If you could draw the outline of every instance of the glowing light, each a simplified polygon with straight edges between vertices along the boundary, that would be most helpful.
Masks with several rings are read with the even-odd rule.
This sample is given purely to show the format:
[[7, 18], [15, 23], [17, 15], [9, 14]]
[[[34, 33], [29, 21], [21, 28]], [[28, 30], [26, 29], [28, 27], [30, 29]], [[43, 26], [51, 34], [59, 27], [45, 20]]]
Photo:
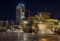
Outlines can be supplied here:
[[25, 6], [23, 3], [22, 6]]
[[26, 21], [24, 21], [24, 23], [29, 23]]
[[57, 22], [60, 20], [52, 19], [47, 19], [46, 21]]
[[45, 38], [43, 38], [39, 41], [49, 41]]
[[26, 5], [20, 3], [17, 5], [21, 6], [25, 6]]

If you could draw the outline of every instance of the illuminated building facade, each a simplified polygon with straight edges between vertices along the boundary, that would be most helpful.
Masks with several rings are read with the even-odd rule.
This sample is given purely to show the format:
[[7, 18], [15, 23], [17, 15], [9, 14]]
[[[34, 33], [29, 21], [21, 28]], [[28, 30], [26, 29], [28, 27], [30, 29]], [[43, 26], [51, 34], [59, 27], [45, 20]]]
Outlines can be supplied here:
[[25, 6], [26, 5], [22, 4], [19, 3], [16, 7], [16, 21], [20, 24], [23, 19], [25, 19]]
[[49, 19], [50, 17], [50, 13], [48, 12], [41, 12], [39, 13], [38, 14], [39, 17], [37, 18], [40, 20]]

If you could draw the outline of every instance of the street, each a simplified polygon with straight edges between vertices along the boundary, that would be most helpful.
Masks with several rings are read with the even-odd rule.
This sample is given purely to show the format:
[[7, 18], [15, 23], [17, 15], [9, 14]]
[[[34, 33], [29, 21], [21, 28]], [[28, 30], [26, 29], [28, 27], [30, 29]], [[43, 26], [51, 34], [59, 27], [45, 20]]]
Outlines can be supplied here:
[[19, 33], [7, 32], [0, 32], [0, 41], [60, 41], [60, 35], [33, 35], [30, 33]]

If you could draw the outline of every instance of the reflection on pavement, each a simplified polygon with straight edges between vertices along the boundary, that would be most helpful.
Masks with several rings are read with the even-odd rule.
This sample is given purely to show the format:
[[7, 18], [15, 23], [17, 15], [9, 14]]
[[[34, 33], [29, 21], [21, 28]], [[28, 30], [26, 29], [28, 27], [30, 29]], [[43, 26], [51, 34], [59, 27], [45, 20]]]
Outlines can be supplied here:
[[43, 38], [38, 41], [48, 41], [48, 39], [44, 38]]
[[51, 38], [43, 38], [39, 39], [39, 41], [59, 41], [57, 39]]
[[60, 35], [42, 35], [38, 36], [40, 35], [36, 36], [35, 34], [33, 37], [31, 33], [14, 33], [10, 32], [12, 33], [0, 33], [0, 41], [60, 41]]

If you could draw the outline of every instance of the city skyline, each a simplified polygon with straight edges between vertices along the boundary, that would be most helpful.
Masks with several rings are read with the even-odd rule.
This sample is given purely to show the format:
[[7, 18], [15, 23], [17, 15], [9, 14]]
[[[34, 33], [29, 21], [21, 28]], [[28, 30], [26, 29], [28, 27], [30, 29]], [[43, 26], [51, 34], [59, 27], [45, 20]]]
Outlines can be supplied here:
[[[15, 19], [16, 17], [15, 18], [16, 14], [16, 5], [22, 1], [26, 6], [26, 9], [34, 12], [41, 11], [39, 12], [44, 11], [48, 12], [47, 11], [51, 12], [51, 14], [54, 18], [59, 19], [60, 19], [60, 4], [59, 6], [60, 2], [59, 4], [60, 1], [57, 0], [57, 1], [52, 0], [54, 1], [48, 0], [50, 1], [46, 0], [47, 1], [43, 0], [12, 0], [14, 1], [10, 0], [4, 0], [6, 1], [3, 0], [1, 1], [0, 2], [0, 6], [1, 4], [0, 11], [0, 20], [6, 20]], [[31, 15], [33, 15], [32, 13]]]

